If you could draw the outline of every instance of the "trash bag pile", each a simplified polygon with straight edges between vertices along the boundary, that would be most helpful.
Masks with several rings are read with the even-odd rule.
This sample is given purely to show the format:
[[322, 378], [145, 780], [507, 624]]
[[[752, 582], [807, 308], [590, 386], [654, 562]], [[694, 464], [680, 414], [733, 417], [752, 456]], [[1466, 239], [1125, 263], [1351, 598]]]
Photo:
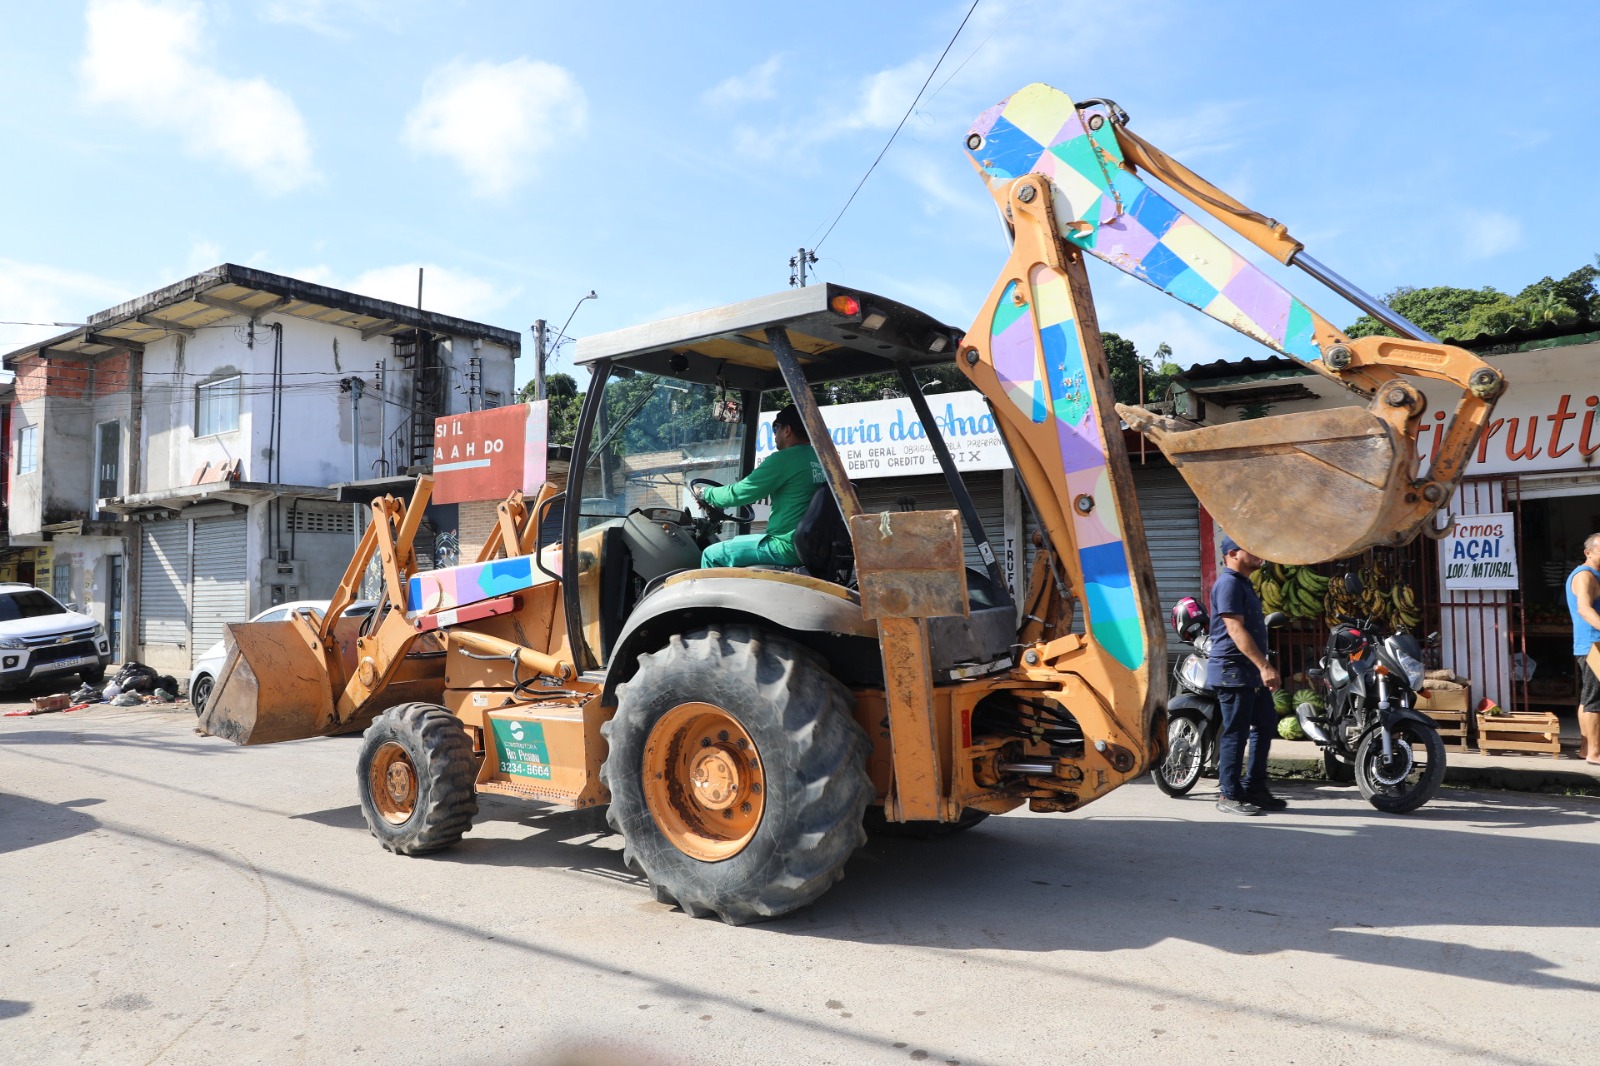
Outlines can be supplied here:
[[73, 705], [104, 703], [122, 707], [139, 706], [149, 703], [171, 704], [177, 701], [178, 681], [173, 675], [160, 674], [153, 668], [138, 662], [130, 661], [125, 663], [102, 685], [84, 684], [70, 694]]

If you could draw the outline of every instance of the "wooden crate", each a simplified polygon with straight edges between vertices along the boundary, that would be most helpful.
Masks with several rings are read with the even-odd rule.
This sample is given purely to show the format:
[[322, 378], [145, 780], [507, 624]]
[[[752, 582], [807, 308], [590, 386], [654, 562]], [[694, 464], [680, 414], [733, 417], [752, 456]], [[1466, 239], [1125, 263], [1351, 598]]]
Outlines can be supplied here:
[[1479, 750], [1486, 752], [1494, 751], [1521, 754], [1547, 754], [1559, 758], [1561, 750], [1559, 720], [1552, 712], [1518, 712], [1492, 716], [1478, 714], [1477, 719]]
[[1465, 751], [1468, 743], [1468, 692], [1464, 690], [1454, 691], [1432, 691], [1427, 698], [1419, 698], [1415, 707], [1426, 715], [1436, 724], [1441, 739], [1447, 748]]
[[35, 714], [62, 710], [71, 705], [70, 697], [64, 693], [31, 698]]

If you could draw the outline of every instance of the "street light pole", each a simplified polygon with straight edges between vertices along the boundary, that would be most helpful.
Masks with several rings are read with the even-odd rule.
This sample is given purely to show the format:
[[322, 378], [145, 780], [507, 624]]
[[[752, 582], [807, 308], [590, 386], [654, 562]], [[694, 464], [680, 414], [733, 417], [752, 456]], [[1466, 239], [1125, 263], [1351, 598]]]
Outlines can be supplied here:
[[545, 360], [547, 353], [552, 353], [558, 350], [559, 345], [565, 337], [565, 332], [584, 301], [598, 298], [596, 290], [590, 290], [587, 294], [581, 297], [556, 336], [555, 340], [546, 345], [545, 340], [545, 323], [542, 319], [537, 321], [532, 328], [535, 340], [535, 400], [546, 399], [545, 378]]

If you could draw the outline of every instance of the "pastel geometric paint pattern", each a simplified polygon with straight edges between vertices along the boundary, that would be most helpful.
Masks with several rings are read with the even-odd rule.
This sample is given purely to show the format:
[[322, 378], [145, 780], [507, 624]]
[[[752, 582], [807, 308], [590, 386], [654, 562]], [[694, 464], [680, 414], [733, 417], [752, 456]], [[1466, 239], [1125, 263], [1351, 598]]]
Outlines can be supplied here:
[[[533, 556], [517, 556], [510, 558], [419, 572], [409, 580], [407, 609], [409, 613], [433, 613], [448, 610], [530, 588], [554, 579], [534, 565]], [[561, 563], [560, 548], [552, 547], [543, 550], [541, 557], [546, 567], [559, 574]]]
[[1061, 236], [1098, 258], [1138, 278], [1276, 350], [1307, 362], [1321, 358], [1313, 339], [1313, 316], [1309, 308], [1123, 166], [1121, 149], [1108, 126], [1099, 136], [1091, 134], [1070, 97], [1037, 82], [981, 114], [968, 133], [983, 138], [979, 147], [968, 152], [994, 186], [1035, 171], [1049, 177]]
[[[1036, 267], [1029, 279], [1033, 301], [1013, 283], [1004, 290], [990, 325], [990, 354], [1004, 393], [1023, 415], [1036, 424], [1053, 423], [1071, 498], [1086, 492], [1099, 501], [1113, 500], [1105, 442], [1093, 402], [1065, 278], [1046, 267]], [[1086, 516], [1072, 509], [1089, 635], [1119, 662], [1131, 669], [1141, 666], [1146, 658], [1144, 635], [1133, 591], [1127, 551], [1116, 507], [1097, 507]]]

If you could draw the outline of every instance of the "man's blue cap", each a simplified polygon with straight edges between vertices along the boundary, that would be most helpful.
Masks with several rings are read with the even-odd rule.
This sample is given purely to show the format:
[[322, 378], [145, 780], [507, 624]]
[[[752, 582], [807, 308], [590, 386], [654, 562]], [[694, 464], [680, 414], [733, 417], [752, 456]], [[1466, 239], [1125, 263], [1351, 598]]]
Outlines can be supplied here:
[[1224, 558], [1230, 553], [1241, 549], [1231, 536], [1224, 534], [1220, 543], [1220, 550], [1221, 554]]

